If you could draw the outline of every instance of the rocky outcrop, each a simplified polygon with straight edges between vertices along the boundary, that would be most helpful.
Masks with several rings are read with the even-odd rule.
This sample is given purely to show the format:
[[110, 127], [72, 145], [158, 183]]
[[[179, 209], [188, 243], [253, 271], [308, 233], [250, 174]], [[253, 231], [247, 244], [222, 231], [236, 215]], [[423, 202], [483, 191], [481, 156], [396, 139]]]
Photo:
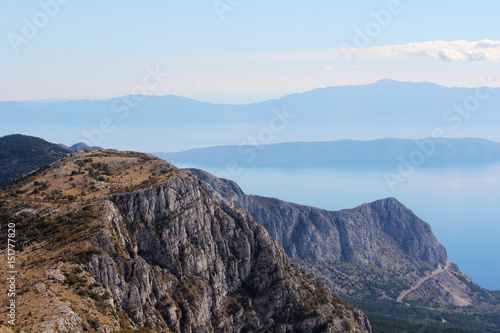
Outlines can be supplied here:
[[444, 247], [438, 242], [429, 225], [420, 219], [410, 210], [393, 198], [384, 199], [352, 209], [337, 211], [330, 211], [286, 202], [277, 199], [244, 194], [234, 182], [216, 177], [202, 170], [188, 169], [198, 177], [209, 183], [213, 188], [243, 209], [249, 211], [256, 220], [264, 226], [283, 247], [289, 256], [296, 257], [309, 262], [330, 264], [339, 261], [357, 264], [367, 264], [385, 268], [394, 265], [394, 255], [424, 262], [430, 265], [446, 262], [447, 256]]
[[0, 191], [0, 220], [15, 224], [20, 252], [17, 259], [19, 280], [18, 310], [19, 328], [35, 332], [136, 331], [143, 327], [163, 332], [354, 332], [371, 332], [369, 321], [362, 312], [329, 291], [324, 284], [290, 260], [283, 249], [251, 215], [222, 196], [204, 181], [148, 154], [104, 150], [77, 152], [9, 185], [8, 191]]
[[[102, 250], [102, 254], [94, 256], [84, 267], [97, 281], [108, 288], [117, 306], [122, 307], [138, 325], [154, 328], [167, 328], [180, 332], [235, 332], [270, 329], [277, 332], [312, 332], [321, 328], [328, 332], [340, 331], [343, 325], [350, 325], [354, 332], [369, 331], [369, 325], [363, 314], [336, 301], [318, 282], [290, 263], [288, 256], [264, 228], [254, 221], [251, 216], [225, 199], [208, 185], [186, 172], [182, 172], [161, 184], [131, 193], [113, 195], [103, 203], [102, 218], [106, 226], [94, 242], [95, 247]], [[342, 313], [343, 322], [339, 322], [337, 313]]]
[[[430, 226], [419, 218], [409, 209], [394, 198], [383, 199], [354, 208], [337, 211], [330, 211], [286, 202], [273, 198], [244, 194], [237, 184], [227, 179], [220, 179], [202, 170], [188, 169], [192, 173], [209, 184], [217, 191], [253, 216], [255, 220], [262, 224], [284, 249], [294, 262], [302, 265], [326, 282], [331, 289], [341, 295], [357, 298], [386, 299], [396, 300], [402, 291], [410, 289], [419, 280], [447, 262], [446, 251], [433, 234]], [[436, 276], [430, 282], [414, 291], [406, 300], [427, 302], [431, 300], [438, 303], [460, 305], [487, 302], [490, 297], [486, 291], [474, 284], [467, 285], [468, 278], [460, 272], [457, 266], [452, 264], [451, 268]], [[481, 293], [473, 292], [474, 289], [483, 290]]]

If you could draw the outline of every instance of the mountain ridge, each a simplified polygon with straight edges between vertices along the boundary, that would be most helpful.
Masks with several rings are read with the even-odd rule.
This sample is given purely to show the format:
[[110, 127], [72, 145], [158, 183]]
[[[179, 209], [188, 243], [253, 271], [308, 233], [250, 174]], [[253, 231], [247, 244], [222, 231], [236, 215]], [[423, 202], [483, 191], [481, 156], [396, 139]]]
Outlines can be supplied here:
[[[339, 294], [351, 297], [391, 298], [395, 300], [400, 293], [419, 279], [424, 271], [431, 272], [439, 265], [447, 265], [446, 251], [433, 234], [430, 226], [419, 218], [409, 209], [394, 198], [382, 199], [353, 208], [336, 211], [330, 211], [255, 195], [246, 195], [237, 184], [230, 180], [218, 178], [205, 171], [197, 169], [187, 169], [208, 183], [217, 191], [243, 209], [247, 210], [258, 222], [262, 224], [283, 247], [290, 257], [323, 277], [329, 286]], [[387, 290], [375, 289], [369, 292], [360, 285], [347, 287], [335, 280], [349, 266], [378, 267], [377, 270], [386, 271], [388, 277], [393, 275], [394, 281], [400, 281]], [[447, 279], [454, 279], [457, 287], [461, 294], [477, 305], [484, 301], [482, 297], [470, 292], [467, 297], [468, 286], [462, 284], [455, 275], [471, 280], [461, 273], [457, 265], [451, 264]], [[454, 304], [454, 299], [443, 297], [445, 288], [438, 283], [433, 287], [442, 291], [434, 295], [435, 301], [444, 304]], [[415, 300], [425, 296], [414, 292]], [[307, 250], [312, 246], [314, 251]], [[486, 292], [484, 297], [489, 298]]]
[[[370, 324], [363, 313], [327, 290], [323, 284], [301, 268], [293, 264], [280, 246], [249, 214], [225, 199], [207, 184], [190, 173], [148, 154], [110, 150], [76, 152], [42, 169], [18, 179], [0, 192], [0, 218], [16, 225], [17, 273], [18, 278], [17, 316], [20, 328], [35, 331], [55, 330], [63, 332], [138, 330], [144, 327], [169, 332], [236, 332], [263, 331], [296, 332], [340, 332], [346, 330], [354, 332], [371, 332]], [[2, 254], [2, 265], [6, 265], [6, 256]], [[3, 232], [1, 245], [6, 244]]]
[[[142, 97], [144, 96], [160, 98], [165, 97], [170, 97], [194, 101], [203, 103], [223, 105], [240, 105], [257, 104], [269, 101], [275, 101], [283, 98], [289, 96], [305, 94], [315, 91], [319, 91], [331, 88], [346, 88], [355, 87], [376, 86], [387, 85], [392, 86], [396, 84], [418, 86], [425, 86], [442, 87], [452, 89], [471, 88], [469, 87], [457, 87], [459, 86], [450, 87], [444, 86], [436, 83], [424, 81], [417, 82], [409, 81], [403, 81], [391, 79], [381, 79], [370, 83], [360, 84], [338, 85], [323, 87], [319, 87], [304, 91], [286, 94], [281, 97], [271, 98], [256, 102], [236, 104], [214, 103], [200, 100], [186, 96], [170, 94], [158, 95], [125, 95], [128, 96], [133, 96]], [[0, 102], [19, 103], [33, 102], [36, 103], [68, 102], [81, 101], [110, 101], [124, 97], [122, 96], [114, 96], [116, 97], [98, 98], [48, 98], [32, 100], [4, 100]]]
[[[193, 174], [230, 201], [249, 211], [254, 219], [263, 224], [291, 258], [293, 263], [304, 267], [325, 282], [332, 290], [349, 298], [353, 303], [369, 310], [374, 303], [392, 308], [393, 304], [375, 302], [400, 301], [416, 306], [435, 307], [437, 303], [475, 309], [483, 307], [490, 312], [493, 292], [489, 294], [460, 272], [459, 267], [448, 262], [445, 250], [432, 234], [430, 227], [394, 198], [382, 199], [353, 208], [332, 212], [322, 209], [284, 202], [278, 199], [246, 194], [232, 181], [217, 178], [204, 171], [192, 169]], [[132, 259], [131, 255], [142, 258], [147, 265], [169, 265], [171, 271], [177, 268], [149, 248], [157, 248], [154, 233], [141, 231], [141, 244], [149, 244], [136, 250], [130, 245], [137, 241], [137, 221], [145, 221], [151, 225], [151, 219], [163, 218], [161, 203], [168, 188], [155, 192], [147, 189], [160, 183], [175, 169], [168, 163], [159, 161], [152, 155], [112, 151], [77, 152], [61, 161], [11, 182], [0, 197], [0, 210], [6, 201], [30, 198], [27, 202], [44, 198], [50, 202], [79, 207], [81, 202], [92, 200], [94, 206], [103, 207], [106, 223], [119, 232], [104, 228], [82, 257], [101, 258], [84, 267], [86, 279], [108, 286], [99, 290], [99, 295], [113, 294], [113, 299], [123, 299], [125, 285], [117, 272], [109, 273], [109, 265], [117, 265], [123, 272], [132, 269], [116, 258]], [[144, 305], [141, 311], [128, 313], [129, 325], [163, 325]], [[41, 207], [17, 206], [15, 212], [28, 221]], [[35, 228], [27, 231], [28, 239], [41, 239], [34, 231], [39, 230], [45, 238], [46, 223], [35, 222]], [[99, 319], [104, 327], [117, 327], [109, 317]], [[73, 276], [66, 263], [65, 269], [49, 268], [63, 275]], [[63, 324], [73, 328], [76, 313]], [[19, 188], [15, 186], [31, 181], [33, 185]], [[194, 191], [175, 190], [185, 196]], [[102, 156], [111, 159], [112, 163], [100, 161]], [[49, 177], [32, 181], [46, 172]], [[370, 312], [369, 316], [379, 319], [379, 313]], [[109, 235], [119, 240], [122, 245], [110, 240]], [[443, 312], [444, 318], [459, 326]], [[137, 300], [127, 299], [129, 303], [138, 305]], [[101, 203], [95, 200], [104, 196], [106, 200]], [[106, 253], [111, 259], [100, 256], [99, 253]], [[176, 321], [171, 313], [169, 319], [172, 323]], [[148, 267], [137, 261], [133, 261], [141, 267]], [[128, 193], [143, 193], [130, 197]], [[140, 273], [153, 272], [147, 268]], [[132, 310], [126, 307], [119, 311]], [[134, 235], [123, 238], [125, 234]]]
[[[140, 125], [145, 126], [153, 126], [159, 123], [175, 125], [202, 125], [257, 124], [268, 125], [274, 109], [285, 110], [299, 118], [301, 125], [341, 125], [358, 126], [362, 124], [396, 124], [421, 125], [428, 130], [430, 125], [451, 127], [456, 125], [454, 118], [458, 115], [452, 111], [455, 104], [462, 104], [467, 97], [475, 96], [475, 88], [449, 88], [433, 84], [390, 81], [380, 81], [372, 84], [353, 86], [340, 86], [316, 89], [306, 92], [287, 95], [283, 97], [266, 101], [239, 105], [202, 102], [187, 98], [169, 95], [165, 96], [141, 96], [140, 101], [135, 102], [134, 96], [118, 97], [103, 101], [92, 101], [86, 100], [59, 102], [0, 102], [0, 114], [6, 125], [16, 128], [22, 119], [32, 119], [33, 123], [42, 124], [50, 123], [54, 126], [70, 126], [75, 129], [94, 129], [101, 119], [106, 118], [122, 126]], [[500, 118], [495, 110], [500, 98], [494, 87], [488, 99], [481, 100], [481, 112], [467, 118], [467, 126], [488, 125]], [[299, 134], [286, 141], [295, 141], [301, 138]], [[92, 141], [91, 145], [100, 145]], [[129, 106], [128, 100], [132, 101]]]
[[[477, 324], [471, 321], [471, 317], [480, 318], [482, 331], [495, 333], [498, 327], [500, 299], [496, 293], [482, 288], [461, 272], [458, 266], [448, 261], [445, 248], [438, 242], [429, 225], [420, 219], [409, 209], [394, 198], [387, 198], [364, 204], [354, 208], [330, 211], [255, 195], [246, 195], [235, 182], [215, 176], [205, 171], [191, 168], [187, 169], [209, 184], [219, 193], [252, 215], [257, 222], [261, 223], [282, 246], [294, 262], [302, 266], [322, 280], [334, 291], [366, 311], [370, 318], [376, 318], [374, 328], [385, 331], [399, 320], [400, 330], [412, 328], [422, 330], [416, 323], [411, 323], [413, 316], [427, 319], [436, 332], [450, 326], [466, 327], [474, 331], [478, 330]], [[433, 319], [440, 316], [449, 324], [443, 325]]]

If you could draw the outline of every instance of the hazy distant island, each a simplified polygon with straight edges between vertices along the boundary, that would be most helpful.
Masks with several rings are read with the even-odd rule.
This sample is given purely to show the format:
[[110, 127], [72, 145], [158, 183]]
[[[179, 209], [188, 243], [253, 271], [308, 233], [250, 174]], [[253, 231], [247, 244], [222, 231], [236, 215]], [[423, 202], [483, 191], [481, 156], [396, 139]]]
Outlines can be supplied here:
[[343, 140], [324, 142], [295, 142], [258, 146], [243, 145], [239, 146], [233, 145], [208, 147], [173, 153], [155, 153], [160, 157], [175, 163], [191, 163], [195, 165], [204, 165], [223, 166], [229, 162], [241, 166], [264, 167], [353, 167], [357, 168], [370, 167], [397, 167], [400, 163], [418, 164], [415, 166], [444, 166], [463, 165], [479, 163], [493, 163], [500, 162], [500, 143], [482, 139], [466, 138], [457, 139], [443, 138], [427, 138], [418, 140], [404, 139], [381, 139], [369, 141]]

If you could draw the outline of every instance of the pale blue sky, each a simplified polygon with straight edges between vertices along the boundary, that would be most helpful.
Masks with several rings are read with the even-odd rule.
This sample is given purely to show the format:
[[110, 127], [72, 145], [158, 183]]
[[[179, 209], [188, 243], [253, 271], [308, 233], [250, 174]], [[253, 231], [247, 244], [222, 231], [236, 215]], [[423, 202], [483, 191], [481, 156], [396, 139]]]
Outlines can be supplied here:
[[[212, 101], [233, 103], [255, 101], [325, 86], [370, 83], [383, 78], [389, 78], [406, 81], [428, 81], [450, 86], [477, 86], [479, 75], [499, 74], [500, 66], [497, 44], [485, 51], [490, 56], [478, 61], [461, 60], [443, 61], [417, 52], [410, 56], [398, 54], [389, 56], [386, 48], [376, 49], [347, 61], [339, 46], [385, 47], [432, 41], [500, 41], [500, 1], [475, 1], [394, 1], [395, 13], [381, 25], [372, 14], [391, 9], [391, 1], [366, 1], [232, 0], [237, 5], [220, 16], [215, 9], [213, 0], [181, 1], [145, 1], [111, 0], [107, 1], [45, 0], [36, 1], [0, 0], [0, 100], [29, 100], [51, 98], [104, 98], [130, 94], [133, 88], [142, 83], [148, 68], [156, 68], [169, 73], [169, 77], [146, 93], [155, 95], [174, 94]], [[357, 28], [365, 32], [371, 27], [375, 29], [364, 45], [356, 44]], [[26, 24], [38, 25], [37, 32], [26, 35]], [[454, 52], [470, 51], [471, 46], [459, 44]], [[449, 46], [445, 44], [431, 47], [432, 52]], [[52, 4], [53, 14], [41, 4]], [[429, 46], [421, 46], [429, 53]]]

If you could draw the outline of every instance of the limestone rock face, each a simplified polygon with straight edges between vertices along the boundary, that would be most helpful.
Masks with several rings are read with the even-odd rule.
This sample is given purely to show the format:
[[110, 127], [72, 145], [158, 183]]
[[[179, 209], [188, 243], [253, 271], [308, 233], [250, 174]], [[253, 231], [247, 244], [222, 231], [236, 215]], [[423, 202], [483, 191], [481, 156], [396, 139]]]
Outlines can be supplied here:
[[218, 192], [252, 215], [257, 222], [261, 223], [278, 242], [294, 262], [300, 264], [319, 277], [335, 292], [341, 295], [357, 298], [386, 299], [396, 300], [402, 292], [409, 289], [439, 267], [448, 267], [445, 271], [433, 277], [432, 281], [412, 292], [405, 300], [422, 301], [432, 300], [444, 304], [464, 305], [479, 304], [490, 301], [486, 292], [484, 297], [474, 292], [472, 287], [463, 281], [469, 280], [455, 265], [447, 266], [447, 256], [446, 251], [433, 234], [430, 226], [419, 218], [409, 209], [394, 198], [388, 198], [365, 204], [355, 208], [336, 211], [331, 211], [295, 204], [272, 198], [245, 194], [233, 181], [218, 178], [203, 170], [189, 169], [195, 175], [208, 183]]
[[[394, 264], [393, 252], [398, 252], [398, 256], [414, 259], [432, 265], [439, 263], [446, 264], [447, 257], [445, 249], [437, 240], [428, 224], [420, 219], [411, 211], [394, 198], [387, 198], [352, 209], [337, 211], [331, 211], [295, 204], [272, 198], [244, 194], [234, 182], [216, 177], [202, 170], [188, 169], [201, 179], [205, 180], [224, 196], [252, 214], [283, 247], [289, 256], [298, 257], [309, 262], [330, 264], [339, 260], [350, 263], [375, 265], [381, 267], [388, 267]], [[385, 255], [381, 251], [392, 251], [391, 256]]]
[[[370, 332], [369, 323], [363, 314], [327, 291], [323, 285], [302, 269], [292, 265], [285, 252], [261, 225], [255, 222], [252, 216], [221, 196], [211, 186], [185, 171], [179, 171], [177, 175], [160, 184], [130, 193], [115, 194], [103, 201], [101, 212], [104, 228], [94, 239], [94, 246], [102, 251], [85, 264], [85, 270], [109, 290], [116, 307], [121, 307], [137, 325], [168, 329], [179, 332], [236, 332], [262, 330], [281, 332], [312, 332], [321, 328], [326, 332], [340, 331], [348, 324], [354, 332]], [[345, 319], [339, 325], [339, 313]]]
[[[208, 184], [195, 176], [149, 154], [111, 150], [79, 151], [19, 179], [0, 189], [0, 219], [2, 226], [15, 224], [19, 252], [16, 259], [19, 319], [17, 328], [33, 332], [106, 332], [139, 331], [144, 326], [156, 332], [343, 332], [371, 332], [370, 325], [365, 314], [329, 291], [326, 286], [303, 268], [293, 264], [283, 249], [253, 217], [217, 192]], [[7, 248], [0, 246], [0, 265], [7, 267]]]

